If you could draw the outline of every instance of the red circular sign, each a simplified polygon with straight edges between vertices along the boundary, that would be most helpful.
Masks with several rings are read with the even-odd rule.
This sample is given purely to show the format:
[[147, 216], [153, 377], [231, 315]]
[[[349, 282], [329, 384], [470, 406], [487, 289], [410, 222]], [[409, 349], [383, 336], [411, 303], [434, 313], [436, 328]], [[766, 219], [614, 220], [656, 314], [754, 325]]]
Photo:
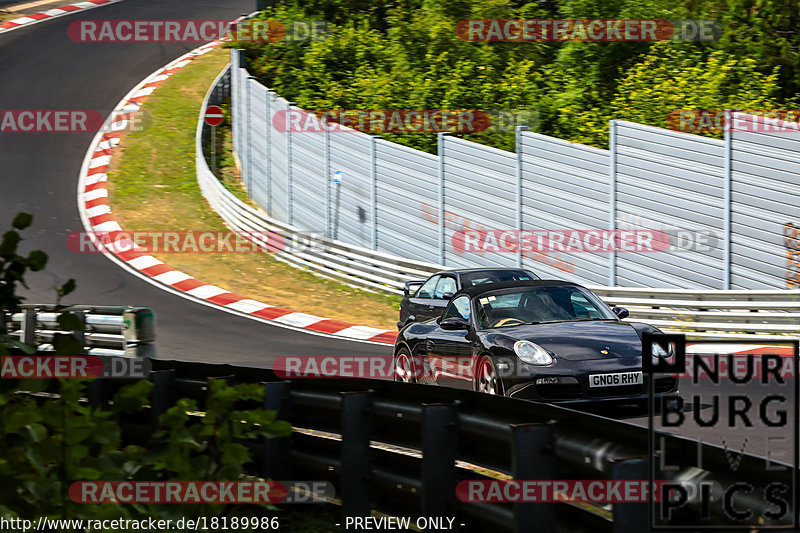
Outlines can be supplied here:
[[213, 126], [217, 126], [222, 123], [224, 119], [224, 115], [223, 111], [220, 107], [216, 106], [209, 106], [206, 110], [204, 117], [205, 122], [209, 125]]

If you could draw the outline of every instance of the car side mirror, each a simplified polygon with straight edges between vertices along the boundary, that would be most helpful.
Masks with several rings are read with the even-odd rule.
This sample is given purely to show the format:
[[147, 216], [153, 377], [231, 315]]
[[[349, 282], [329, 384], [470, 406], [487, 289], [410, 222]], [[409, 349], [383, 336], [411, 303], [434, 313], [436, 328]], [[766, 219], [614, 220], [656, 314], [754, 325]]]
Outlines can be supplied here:
[[449, 301], [454, 295], [454, 293], [452, 292], [446, 292], [442, 294], [442, 299], [447, 300]]
[[447, 330], [466, 330], [470, 328], [468, 322], [461, 318], [457, 317], [451, 317], [440, 320], [439, 325], [442, 329]]
[[411, 294], [416, 292], [425, 282], [423, 281], [410, 281], [405, 283], [404, 288], [404, 294], [407, 298]]
[[629, 316], [629, 310], [623, 307], [616, 306], [611, 309], [614, 313], [619, 319], [623, 319]]

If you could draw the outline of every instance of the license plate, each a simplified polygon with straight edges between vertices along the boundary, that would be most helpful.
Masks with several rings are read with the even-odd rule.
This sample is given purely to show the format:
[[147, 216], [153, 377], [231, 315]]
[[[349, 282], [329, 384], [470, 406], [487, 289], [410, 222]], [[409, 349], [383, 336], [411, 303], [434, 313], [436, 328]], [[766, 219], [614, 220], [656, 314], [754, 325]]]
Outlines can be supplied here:
[[603, 374], [589, 374], [589, 383], [590, 387], [601, 387], [618, 386], [642, 384], [643, 382], [643, 375], [642, 371], [636, 371], [632, 372], [622, 372]]

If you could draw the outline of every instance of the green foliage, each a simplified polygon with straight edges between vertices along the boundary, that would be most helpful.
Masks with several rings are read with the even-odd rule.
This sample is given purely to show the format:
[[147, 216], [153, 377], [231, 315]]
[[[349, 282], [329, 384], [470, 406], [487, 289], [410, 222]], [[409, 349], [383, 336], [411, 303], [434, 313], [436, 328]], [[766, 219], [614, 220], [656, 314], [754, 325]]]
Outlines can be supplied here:
[[[33, 216], [27, 213], [18, 213], [12, 221], [12, 230], [6, 231], [0, 240], [0, 356], [18, 352], [30, 354], [35, 352], [35, 348], [9, 336], [3, 314], [17, 312], [24, 299], [17, 292], [19, 286], [28, 288], [24, 278], [27, 272], [37, 272], [44, 269], [48, 260], [46, 253], [40, 250], [33, 250], [26, 256], [19, 255], [18, 249], [23, 239], [19, 232], [31, 226], [33, 222]], [[75, 347], [75, 338], [70, 335], [59, 334], [55, 337], [53, 343], [57, 354], [75, 354], [80, 352], [81, 346]], [[83, 326], [74, 314], [62, 313], [58, 320], [62, 321], [70, 327], [64, 327], [65, 331], [83, 331]], [[56, 289], [57, 301], [76, 289], [74, 279], [69, 280]]]
[[[323, 19], [332, 23], [325, 39], [307, 42], [233, 43], [246, 49], [251, 70], [261, 81], [304, 109], [472, 109], [534, 112], [538, 118], [531, 130], [601, 147], [607, 144], [608, 120], [612, 117], [663, 127], [669, 112], [692, 105], [712, 110], [729, 106], [754, 109], [796, 106], [795, 96], [800, 90], [800, 37], [796, 31], [800, 16], [794, 0], [714, 0], [700, 4], [691, 0], [571, 0], [532, 2], [517, 0], [457, 0], [389, 0], [379, 3], [351, 0], [289, 0], [260, 14], [263, 19]], [[471, 18], [583, 18], [716, 19], [724, 30], [717, 42], [602, 43], [482, 43], [461, 41], [454, 30], [459, 20]], [[435, 133], [383, 133], [383, 138], [434, 153], [436, 145]], [[506, 149], [514, 148], [513, 130], [459, 135], [468, 139]]]
[[[81, 504], [69, 499], [69, 486], [76, 481], [107, 480], [239, 480], [245, 478], [245, 466], [253, 461], [245, 442], [290, 435], [290, 424], [275, 419], [275, 412], [249, 407], [263, 399], [263, 387], [257, 384], [229, 385], [223, 380], [211, 381], [204, 413], [199, 413], [195, 400], [181, 399], [159, 419], [159, 425], [146, 442], [127, 444], [122, 441], [121, 423], [145, 412], [153, 384], [143, 380], [118, 388], [108, 410], [93, 409], [83, 400], [87, 395], [87, 380], [0, 379], [0, 518], [28, 518], [38, 516], [99, 519], [114, 518], [188, 518], [204, 515], [258, 516], [264, 505], [197, 505]], [[18, 232], [32, 225], [32, 215], [20, 214], [12, 222], [13, 229], [3, 234], [0, 249], [0, 356], [34, 353], [35, 347], [25, 345], [8, 336], [3, 318], [5, 313], [18, 310], [23, 299], [16, 294], [17, 285], [25, 287], [24, 273], [43, 269], [47, 261], [46, 253], [33, 250], [26, 258], [17, 253], [21, 237]], [[72, 334], [63, 334], [54, 340], [56, 354], [76, 355], [83, 349]], [[76, 314], [64, 312], [58, 316], [59, 327], [66, 331], [82, 331], [85, 325]], [[74, 281], [70, 280], [56, 290], [59, 299], [75, 289]]]
[[[253, 460], [244, 442], [289, 435], [292, 428], [285, 422], [275, 420], [275, 412], [258, 409], [236, 409], [236, 403], [261, 399], [264, 387], [250, 384], [230, 386], [221, 380], [212, 381], [205, 414], [198, 413], [194, 400], [181, 399], [159, 419], [159, 430], [143, 445], [123, 445], [119, 422], [142, 411], [153, 385], [145, 380], [120, 388], [114, 396], [110, 411], [93, 409], [79, 401], [86, 393], [86, 382], [77, 380], [59, 380], [56, 398], [42, 401], [20, 389], [14, 380], [0, 380], [0, 503], [0, 517], [63, 516], [74, 518], [189, 518], [204, 515], [255, 516], [263, 505], [94, 504], [77, 504], [68, 497], [69, 486], [75, 481], [102, 480], [239, 480], [245, 478], [244, 466]], [[24, 391], [41, 391], [48, 385], [43, 381], [29, 381], [24, 384]]]

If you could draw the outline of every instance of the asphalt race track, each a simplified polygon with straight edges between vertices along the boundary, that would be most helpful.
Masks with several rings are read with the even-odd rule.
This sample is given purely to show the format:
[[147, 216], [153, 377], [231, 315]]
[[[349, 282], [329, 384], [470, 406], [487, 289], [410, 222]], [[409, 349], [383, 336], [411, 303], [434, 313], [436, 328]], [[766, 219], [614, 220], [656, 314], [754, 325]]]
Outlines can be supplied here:
[[[71, 253], [66, 246], [68, 233], [84, 230], [79, 218], [76, 199], [78, 173], [93, 133], [4, 133], [0, 135], [0, 231], [7, 230], [14, 215], [22, 210], [35, 215], [34, 226], [26, 230], [23, 250], [42, 249], [51, 257], [45, 273], [33, 273], [27, 278], [32, 289], [25, 294], [29, 303], [52, 303], [55, 299], [54, 288], [72, 277], [77, 281], [77, 291], [66, 298], [65, 303], [103, 305], [135, 305], [155, 308], [158, 321], [157, 353], [164, 358], [269, 366], [273, 358], [283, 355], [352, 355], [391, 354], [391, 348], [367, 343], [338, 340], [279, 327], [240, 317], [170, 294], [128, 273], [102, 255]], [[232, 19], [255, 8], [253, 0], [217, 1], [177, 0], [128, 0], [115, 4], [43, 22], [0, 34], [0, 109], [98, 110], [105, 118], [124, 95], [146, 76], [199, 44], [193, 43], [79, 43], [71, 41], [66, 30], [73, 20], [168, 19]]]

